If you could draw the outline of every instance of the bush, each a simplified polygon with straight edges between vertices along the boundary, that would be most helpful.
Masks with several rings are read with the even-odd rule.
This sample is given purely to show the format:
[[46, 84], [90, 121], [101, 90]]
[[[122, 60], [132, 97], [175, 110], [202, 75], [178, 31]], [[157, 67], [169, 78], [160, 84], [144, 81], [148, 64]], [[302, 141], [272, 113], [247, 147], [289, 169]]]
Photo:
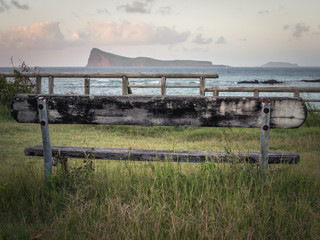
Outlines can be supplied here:
[[[7, 78], [0, 76], [0, 104], [8, 107], [9, 108], [12, 100], [15, 95], [21, 93], [35, 93], [35, 83], [28, 77], [23, 76], [22, 73], [26, 72], [30, 72], [30, 68], [26, 65], [24, 61], [19, 65], [18, 69], [17, 70], [14, 66], [13, 68], [14, 78], [9, 80]], [[37, 68], [33, 69], [37, 71]]]

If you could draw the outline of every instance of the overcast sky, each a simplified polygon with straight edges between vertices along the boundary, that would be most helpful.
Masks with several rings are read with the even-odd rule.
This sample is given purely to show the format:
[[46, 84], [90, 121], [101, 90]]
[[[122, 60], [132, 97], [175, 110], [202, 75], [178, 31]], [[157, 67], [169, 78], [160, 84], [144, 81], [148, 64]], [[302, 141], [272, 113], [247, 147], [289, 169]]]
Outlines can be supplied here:
[[20, 59], [25, 61], [29, 66], [86, 66], [91, 48], [95, 47], [108, 52], [130, 57], [142, 56], [166, 60], [181, 59], [204, 60], [211, 61], [215, 64], [225, 64], [233, 66], [259, 66], [270, 61], [284, 61], [298, 64], [302, 66], [320, 66], [320, 0], [182, 0], [92, 0], [88, 1], [80, 0], [0, 0], [0, 66], [10, 66], [11, 56], [17, 66]]

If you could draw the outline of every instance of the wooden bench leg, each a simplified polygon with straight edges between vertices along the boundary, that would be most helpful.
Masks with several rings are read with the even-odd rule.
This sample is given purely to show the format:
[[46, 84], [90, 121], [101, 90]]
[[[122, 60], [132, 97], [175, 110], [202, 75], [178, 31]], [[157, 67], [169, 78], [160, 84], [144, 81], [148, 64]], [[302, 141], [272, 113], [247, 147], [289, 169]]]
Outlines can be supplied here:
[[41, 130], [43, 143], [44, 153], [44, 176], [45, 178], [49, 178], [51, 176], [52, 172], [52, 151], [51, 147], [49, 131], [48, 120], [47, 108], [46, 103], [46, 99], [43, 97], [39, 97], [37, 100], [38, 111]]
[[266, 100], [264, 100], [262, 104], [261, 123], [261, 143], [260, 162], [260, 174], [264, 177], [262, 178], [266, 179], [266, 175], [268, 164], [268, 157], [269, 153], [268, 152], [269, 138], [270, 124], [271, 106], [271, 102]]

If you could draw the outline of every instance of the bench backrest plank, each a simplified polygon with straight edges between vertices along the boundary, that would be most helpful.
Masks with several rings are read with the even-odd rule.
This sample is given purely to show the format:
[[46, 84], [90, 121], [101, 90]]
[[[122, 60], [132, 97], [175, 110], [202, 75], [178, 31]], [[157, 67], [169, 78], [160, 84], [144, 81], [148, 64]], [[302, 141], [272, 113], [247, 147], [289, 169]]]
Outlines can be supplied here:
[[68, 124], [96, 124], [119, 125], [165, 126], [188, 126], [223, 127], [261, 128], [261, 110], [263, 101], [271, 101], [271, 128], [296, 128], [302, 125], [306, 119], [307, 113], [306, 107], [303, 101], [298, 98], [279, 98], [273, 97], [269, 98], [253, 97], [217, 97], [195, 96], [98, 96], [72, 95], [41, 95], [17, 94], [13, 100], [11, 106], [11, 112], [13, 116], [18, 122], [27, 123], [39, 123], [37, 103], [37, 98], [41, 96], [45, 97], [47, 101], [49, 123]]

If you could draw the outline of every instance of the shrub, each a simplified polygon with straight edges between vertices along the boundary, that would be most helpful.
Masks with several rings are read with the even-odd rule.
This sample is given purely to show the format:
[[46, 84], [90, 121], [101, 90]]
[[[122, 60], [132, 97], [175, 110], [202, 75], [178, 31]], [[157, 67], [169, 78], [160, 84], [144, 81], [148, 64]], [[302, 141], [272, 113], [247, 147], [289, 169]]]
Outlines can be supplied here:
[[[12, 100], [15, 95], [21, 93], [34, 93], [35, 91], [35, 83], [28, 77], [26, 77], [21, 73], [30, 72], [30, 68], [26, 65], [24, 61], [22, 61], [18, 68], [13, 67], [14, 78], [9, 80], [6, 78], [2, 76], [0, 76], [0, 104], [9, 107]], [[35, 66], [34, 71], [38, 70]]]

